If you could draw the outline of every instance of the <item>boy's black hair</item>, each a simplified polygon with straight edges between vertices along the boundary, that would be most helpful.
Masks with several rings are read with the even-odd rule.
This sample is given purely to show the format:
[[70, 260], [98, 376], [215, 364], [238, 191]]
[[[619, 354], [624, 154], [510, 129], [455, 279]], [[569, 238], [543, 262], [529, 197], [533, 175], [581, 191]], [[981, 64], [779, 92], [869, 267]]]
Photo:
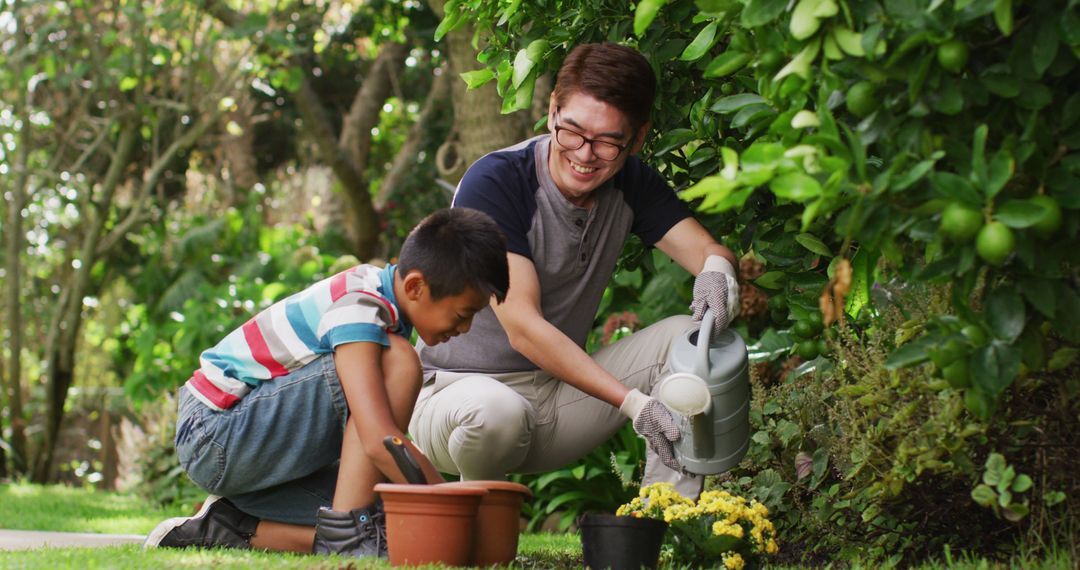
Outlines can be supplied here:
[[422, 273], [435, 300], [461, 293], [469, 286], [488, 296], [494, 295], [499, 303], [505, 299], [509, 285], [507, 256], [504, 235], [492, 218], [481, 211], [468, 208], [444, 208], [425, 217], [410, 233], [402, 246], [398, 259], [398, 270], [402, 276], [415, 269]]

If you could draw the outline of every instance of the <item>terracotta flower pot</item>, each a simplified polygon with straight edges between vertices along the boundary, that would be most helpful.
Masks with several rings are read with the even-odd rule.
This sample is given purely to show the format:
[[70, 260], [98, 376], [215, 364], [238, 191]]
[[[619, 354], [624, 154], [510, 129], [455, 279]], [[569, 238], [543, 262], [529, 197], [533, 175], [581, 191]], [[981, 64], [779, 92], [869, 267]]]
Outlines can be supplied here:
[[532, 493], [526, 486], [512, 482], [491, 480], [443, 483], [439, 486], [474, 488], [487, 489], [487, 494], [482, 497], [478, 508], [472, 563], [478, 566], [502, 565], [512, 563], [516, 558], [519, 538], [521, 506], [525, 499], [531, 497]]
[[668, 525], [663, 520], [596, 513], [590, 513], [583, 516], [580, 522], [583, 558], [587, 567], [596, 570], [606, 569], [617, 570], [639, 570], [643, 568], [657, 568], [660, 550]]
[[388, 548], [390, 561], [393, 566], [418, 565], [437, 563], [456, 566], [468, 565], [471, 560], [477, 510], [482, 496], [488, 492], [482, 488], [380, 483], [374, 490], [381, 495], [386, 515]]

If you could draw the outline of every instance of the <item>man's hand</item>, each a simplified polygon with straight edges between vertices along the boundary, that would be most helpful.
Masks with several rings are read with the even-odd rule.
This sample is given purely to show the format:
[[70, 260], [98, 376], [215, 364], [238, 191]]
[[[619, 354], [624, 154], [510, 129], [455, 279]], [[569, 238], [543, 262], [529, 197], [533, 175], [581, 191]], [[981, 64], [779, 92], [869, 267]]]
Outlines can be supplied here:
[[712, 309], [714, 317], [712, 335], [714, 337], [727, 328], [739, 311], [739, 289], [734, 268], [728, 260], [718, 255], [711, 255], [706, 260], [702, 270], [695, 279], [691, 308], [693, 320], [700, 321], [707, 309]]
[[680, 473], [684, 471], [682, 466], [675, 460], [673, 443], [681, 438], [681, 433], [669, 411], [660, 401], [650, 397], [635, 389], [628, 393], [620, 407], [620, 411], [632, 420], [634, 431], [644, 438], [666, 466]]

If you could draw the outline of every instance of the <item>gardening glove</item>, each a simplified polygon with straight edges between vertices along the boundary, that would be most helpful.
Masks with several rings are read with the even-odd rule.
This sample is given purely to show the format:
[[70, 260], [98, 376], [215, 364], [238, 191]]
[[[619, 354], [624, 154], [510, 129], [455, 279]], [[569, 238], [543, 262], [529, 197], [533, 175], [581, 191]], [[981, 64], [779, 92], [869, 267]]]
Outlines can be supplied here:
[[620, 412], [632, 420], [633, 429], [647, 441], [649, 445], [657, 454], [664, 465], [680, 473], [684, 471], [682, 467], [675, 459], [673, 442], [678, 441], [681, 437], [681, 433], [668, 409], [661, 402], [635, 389], [629, 392], [620, 407]]
[[728, 327], [739, 311], [740, 306], [738, 285], [734, 268], [726, 258], [718, 255], [710, 255], [706, 260], [703, 268], [695, 280], [693, 291], [693, 300], [690, 306], [693, 320], [701, 321], [707, 309], [712, 309], [714, 317], [712, 335], [713, 339]]

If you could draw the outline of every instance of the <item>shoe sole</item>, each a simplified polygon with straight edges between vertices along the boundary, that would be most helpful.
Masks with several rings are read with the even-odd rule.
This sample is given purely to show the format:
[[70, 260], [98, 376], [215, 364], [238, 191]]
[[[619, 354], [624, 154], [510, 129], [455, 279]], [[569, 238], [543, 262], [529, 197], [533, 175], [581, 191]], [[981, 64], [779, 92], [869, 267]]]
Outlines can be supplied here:
[[212, 505], [222, 498], [221, 496], [211, 495], [203, 502], [202, 508], [194, 515], [189, 517], [174, 517], [161, 522], [149, 533], [143, 544], [144, 549], [160, 547], [161, 541], [173, 530], [188, 521], [202, 517], [206, 515]]

